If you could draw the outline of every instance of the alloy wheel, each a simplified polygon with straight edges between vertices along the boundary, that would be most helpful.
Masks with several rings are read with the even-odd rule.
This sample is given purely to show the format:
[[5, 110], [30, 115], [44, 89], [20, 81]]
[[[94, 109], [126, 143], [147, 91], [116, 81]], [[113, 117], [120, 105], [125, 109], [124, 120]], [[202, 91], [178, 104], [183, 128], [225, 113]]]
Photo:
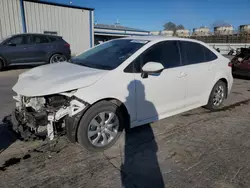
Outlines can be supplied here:
[[220, 85], [214, 90], [213, 101], [213, 105], [217, 107], [218, 106], [220, 106], [223, 101], [225, 95], [225, 91], [223, 86], [221, 85]]
[[103, 147], [107, 145], [113, 140], [115, 139], [118, 133], [119, 125], [119, 120], [117, 116], [116, 116], [114, 112], [110, 112], [106, 111], [107, 112], [102, 112], [100, 113], [91, 120], [88, 126], [88, 131], [87, 133], [88, 139], [92, 145], [96, 146], [97, 147]]
[[50, 62], [52, 65], [54, 63], [58, 63], [66, 61], [66, 57], [64, 55], [56, 54], [52, 56]]

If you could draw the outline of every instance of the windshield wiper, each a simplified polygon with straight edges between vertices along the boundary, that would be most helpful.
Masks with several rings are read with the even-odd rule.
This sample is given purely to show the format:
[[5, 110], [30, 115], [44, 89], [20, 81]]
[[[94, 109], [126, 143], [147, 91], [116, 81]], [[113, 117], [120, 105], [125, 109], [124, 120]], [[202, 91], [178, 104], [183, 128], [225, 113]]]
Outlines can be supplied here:
[[88, 67], [93, 68], [101, 69], [110, 70], [114, 68], [111, 67], [106, 65], [96, 64], [83, 62], [83, 61], [75, 59], [71, 59], [70, 61], [71, 63], [75, 63], [75, 64]]

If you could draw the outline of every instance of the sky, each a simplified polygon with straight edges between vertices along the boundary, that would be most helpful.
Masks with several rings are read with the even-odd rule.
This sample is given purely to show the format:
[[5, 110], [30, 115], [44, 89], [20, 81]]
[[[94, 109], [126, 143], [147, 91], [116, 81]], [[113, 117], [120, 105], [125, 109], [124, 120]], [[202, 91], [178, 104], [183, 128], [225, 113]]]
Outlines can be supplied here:
[[[120, 24], [124, 26], [152, 31], [155, 30], [163, 30], [163, 25], [169, 21], [179, 24], [183, 24], [188, 30], [202, 26], [212, 27], [210, 26], [216, 21], [232, 24], [237, 29], [239, 25], [246, 24], [250, 24], [250, 0], [71, 0], [73, 5], [77, 5], [94, 8], [94, 18], [95, 22], [105, 24], [114, 24], [118, 18]], [[45, 0], [47, 1], [68, 4], [70, 0]]]

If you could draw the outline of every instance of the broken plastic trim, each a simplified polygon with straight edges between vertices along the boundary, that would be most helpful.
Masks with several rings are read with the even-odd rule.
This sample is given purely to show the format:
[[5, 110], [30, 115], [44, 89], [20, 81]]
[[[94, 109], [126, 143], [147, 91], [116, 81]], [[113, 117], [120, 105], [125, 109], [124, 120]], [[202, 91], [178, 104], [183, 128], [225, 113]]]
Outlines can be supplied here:
[[53, 140], [54, 138], [54, 129], [53, 131], [54, 126], [54, 122], [56, 122], [58, 121], [67, 115], [70, 117], [71, 117], [77, 114], [83, 110], [84, 109], [85, 109], [88, 103], [85, 102], [81, 100], [81, 102], [78, 98], [74, 97], [73, 98], [70, 102], [70, 105], [68, 106], [62, 106], [57, 112], [53, 114], [49, 114], [48, 116], [48, 120], [49, 122], [47, 126], [47, 135], [50, 140]]
[[[54, 134], [56, 130], [55, 127], [55, 123], [57, 122], [66, 116], [71, 117], [72, 117], [79, 113], [88, 106], [90, 104], [74, 96], [71, 96], [69, 99], [69, 103], [66, 105], [61, 106], [57, 111], [49, 113], [47, 117], [48, 121], [47, 128], [47, 137], [51, 140], [53, 140], [55, 135]], [[25, 108], [27, 104], [23, 101], [23, 97], [19, 95], [12, 97], [17, 101], [16, 103], [16, 107], [21, 114], [21, 109]], [[35, 109], [36, 107], [35, 105], [35, 108], [31, 105], [31, 107]]]

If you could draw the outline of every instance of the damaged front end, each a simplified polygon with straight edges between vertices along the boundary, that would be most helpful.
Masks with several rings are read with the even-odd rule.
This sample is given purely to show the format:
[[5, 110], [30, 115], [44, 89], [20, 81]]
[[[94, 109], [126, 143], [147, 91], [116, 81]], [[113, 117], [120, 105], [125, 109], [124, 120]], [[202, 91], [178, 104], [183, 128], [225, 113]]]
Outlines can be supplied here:
[[19, 134], [22, 139], [27, 140], [35, 138], [43, 138], [47, 137], [51, 140], [58, 135], [62, 135], [65, 131], [65, 126], [66, 119], [74, 116], [78, 114], [86, 108], [89, 104], [77, 98], [73, 95], [74, 91], [63, 93], [45, 96], [37, 97], [29, 97], [18, 95], [13, 97], [16, 101], [16, 107], [12, 114], [12, 120], [13, 130]]

